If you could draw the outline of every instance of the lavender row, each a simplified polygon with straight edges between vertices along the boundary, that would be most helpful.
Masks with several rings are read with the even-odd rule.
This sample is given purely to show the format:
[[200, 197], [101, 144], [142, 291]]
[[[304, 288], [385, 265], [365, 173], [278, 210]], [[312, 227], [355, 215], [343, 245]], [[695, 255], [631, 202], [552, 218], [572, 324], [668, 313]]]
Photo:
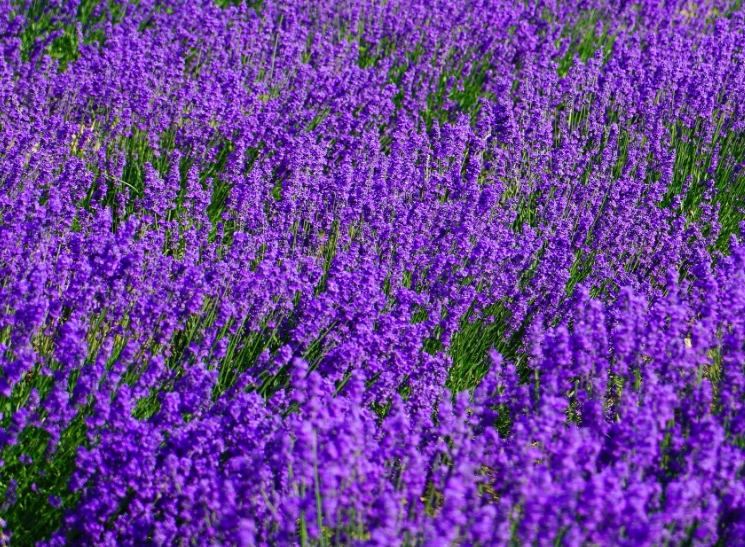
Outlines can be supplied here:
[[254, 5], [226, 2], [24, 3], [2, 2], [0, 74], [0, 202], [1, 484], [10, 543], [148, 544], [480, 544], [709, 544], [741, 538], [742, 350], [739, 229], [743, 178], [744, 16], [727, 2], [689, 4], [451, 2], [264, 2]]

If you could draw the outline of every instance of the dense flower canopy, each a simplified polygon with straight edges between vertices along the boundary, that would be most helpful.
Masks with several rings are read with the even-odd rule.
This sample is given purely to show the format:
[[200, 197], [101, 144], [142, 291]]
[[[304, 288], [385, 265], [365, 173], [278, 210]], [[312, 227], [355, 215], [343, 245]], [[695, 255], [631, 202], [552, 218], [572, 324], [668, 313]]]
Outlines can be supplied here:
[[745, 248], [739, 237], [745, 210], [745, 12], [738, 1], [514, 0], [218, 0], [0, 0], [0, 489], [1, 545], [154, 545], [585, 546], [742, 545], [745, 540]]

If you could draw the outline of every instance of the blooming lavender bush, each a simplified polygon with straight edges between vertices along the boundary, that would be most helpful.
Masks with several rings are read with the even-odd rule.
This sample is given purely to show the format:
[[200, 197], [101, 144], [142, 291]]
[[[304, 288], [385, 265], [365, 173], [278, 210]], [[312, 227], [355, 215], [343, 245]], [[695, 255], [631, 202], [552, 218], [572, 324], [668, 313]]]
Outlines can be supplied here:
[[217, 0], [0, 0], [0, 473], [2, 545], [105, 545], [636, 546], [745, 544], [745, 247], [740, 237], [745, 214], [745, 10], [738, 1], [572, 0], [557, 2], [376, 0]]

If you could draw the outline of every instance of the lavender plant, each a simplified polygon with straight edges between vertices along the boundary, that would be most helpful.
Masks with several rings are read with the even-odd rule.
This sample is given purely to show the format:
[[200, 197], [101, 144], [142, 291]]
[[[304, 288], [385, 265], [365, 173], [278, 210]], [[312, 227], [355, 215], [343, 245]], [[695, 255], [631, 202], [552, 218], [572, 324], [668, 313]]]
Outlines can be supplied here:
[[287, 1], [0, 1], [0, 360], [0, 545], [86, 545], [734, 545], [745, 543], [745, 245], [741, 240], [745, 139], [745, 17], [738, 2], [583, 1], [518, 3], [502, 0]]

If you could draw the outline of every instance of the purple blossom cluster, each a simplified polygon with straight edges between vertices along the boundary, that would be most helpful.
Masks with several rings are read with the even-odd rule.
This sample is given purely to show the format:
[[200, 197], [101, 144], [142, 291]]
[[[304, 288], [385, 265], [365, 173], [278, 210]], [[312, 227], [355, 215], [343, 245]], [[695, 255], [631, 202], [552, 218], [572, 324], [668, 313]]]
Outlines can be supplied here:
[[634, 546], [745, 545], [745, 245], [739, 240], [745, 181], [745, 14], [737, 1], [513, 0], [342, 0], [184, 1], [0, 0], [0, 526], [0, 545], [105, 545]]

